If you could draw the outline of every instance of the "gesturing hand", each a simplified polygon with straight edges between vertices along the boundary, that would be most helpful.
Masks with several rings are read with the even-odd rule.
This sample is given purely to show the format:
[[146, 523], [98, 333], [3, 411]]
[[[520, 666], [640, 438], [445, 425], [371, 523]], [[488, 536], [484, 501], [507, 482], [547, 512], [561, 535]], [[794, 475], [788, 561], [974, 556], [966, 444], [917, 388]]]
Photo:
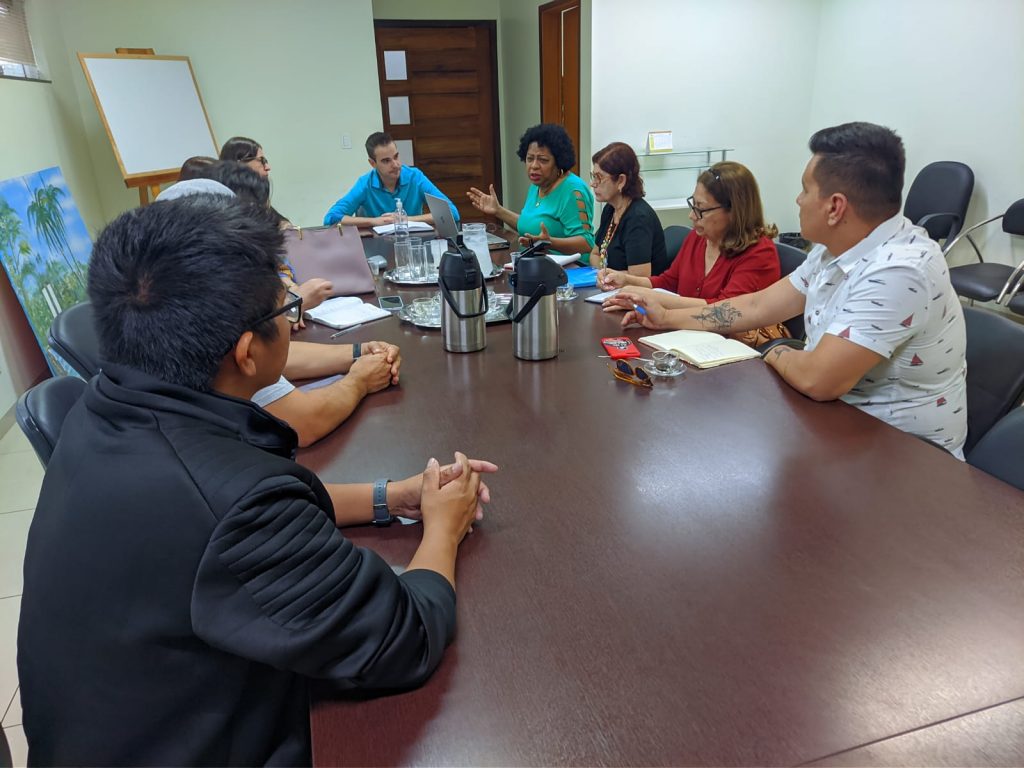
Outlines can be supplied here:
[[489, 193], [486, 193], [472, 186], [467, 194], [473, 206], [484, 213], [492, 216], [497, 214], [500, 206], [493, 184], [489, 185]]
[[541, 240], [549, 241], [550, 243], [551, 238], [547, 229], [543, 222], [540, 223], [540, 231], [537, 235], [529, 234], [525, 234], [519, 238], [519, 243], [521, 246], [528, 247], [533, 245], [534, 241]]

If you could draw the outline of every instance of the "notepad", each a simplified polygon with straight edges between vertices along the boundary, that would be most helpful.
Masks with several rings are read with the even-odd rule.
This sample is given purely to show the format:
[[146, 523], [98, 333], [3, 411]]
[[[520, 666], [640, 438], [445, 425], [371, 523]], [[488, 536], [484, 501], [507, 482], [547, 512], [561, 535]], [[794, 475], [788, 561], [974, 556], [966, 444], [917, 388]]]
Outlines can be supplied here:
[[[425, 222], [421, 221], [408, 221], [408, 228], [410, 232], [416, 232], [433, 231], [433, 227]], [[394, 234], [395, 224], [386, 224], [373, 227], [373, 231], [379, 235], [387, 235]]]
[[337, 297], [325, 301], [317, 307], [304, 313], [306, 318], [335, 329], [341, 329], [391, 316], [389, 312], [375, 305], [366, 303], [357, 297]]
[[[571, 254], [567, 255], [557, 254], [545, 254], [562, 267], [565, 267], [578, 261], [583, 258], [583, 254]], [[510, 271], [514, 269], [514, 261], [503, 265], [503, 269]], [[514, 260], [516, 258], [516, 254], [512, 254]]]
[[734, 339], [729, 339], [713, 332], [688, 330], [677, 330], [639, 338], [638, 342], [655, 349], [675, 353], [685, 361], [698, 368], [704, 369], [761, 356], [756, 350]]
[[[583, 300], [587, 302], [602, 304], [606, 299], [617, 294], [622, 289], [617, 288], [588, 296]], [[655, 288], [653, 292], [663, 293], [669, 295], [678, 295], [671, 291], [661, 288]]]

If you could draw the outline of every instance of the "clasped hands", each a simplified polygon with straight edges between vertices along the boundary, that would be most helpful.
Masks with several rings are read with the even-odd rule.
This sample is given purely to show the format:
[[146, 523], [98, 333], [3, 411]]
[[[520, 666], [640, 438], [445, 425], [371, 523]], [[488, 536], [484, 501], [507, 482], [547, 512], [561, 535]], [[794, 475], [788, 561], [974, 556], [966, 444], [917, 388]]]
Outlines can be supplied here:
[[472, 524], [483, 518], [483, 505], [491, 501], [489, 487], [481, 480], [481, 474], [498, 472], [498, 466], [485, 460], [471, 459], [461, 452], [456, 452], [453, 463], [442, 466], [434, 458], [430, 459], [424, 471], [403, 480], [391, 482], [388, 487], [388, 504], [392, 514], [423, 521], [425, 526], [440, 525], [459, 540], [468, 532], [472, 532]]

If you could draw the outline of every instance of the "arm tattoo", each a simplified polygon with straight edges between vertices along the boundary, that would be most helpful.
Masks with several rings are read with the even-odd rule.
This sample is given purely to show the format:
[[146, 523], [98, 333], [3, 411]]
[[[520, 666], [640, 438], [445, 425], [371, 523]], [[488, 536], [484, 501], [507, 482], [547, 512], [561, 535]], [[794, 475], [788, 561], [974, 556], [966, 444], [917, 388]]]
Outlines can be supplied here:
[[737, 319], [741, 317], [741, 312], [735, 308], [728, 300], [717, 303], [708, 305], [695, 315], [691, 315], [692, 319], [696, 320], [704, 329], [719, 332], [731, 330]]

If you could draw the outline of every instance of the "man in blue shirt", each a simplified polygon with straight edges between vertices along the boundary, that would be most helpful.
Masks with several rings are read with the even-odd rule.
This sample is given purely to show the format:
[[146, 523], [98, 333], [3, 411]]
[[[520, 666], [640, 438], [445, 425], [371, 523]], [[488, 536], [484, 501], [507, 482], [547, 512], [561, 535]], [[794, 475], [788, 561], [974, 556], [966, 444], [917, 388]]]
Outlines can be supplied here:
[[331, 207], [324, 218], [324, 225], [342, 224], [367, 227], [390, 224], [394, 222], [395, 198], [401, 199], [410, 221], [422, 221], [433, 225], [432, 215], [424, 212], [426, 193], [446, 199], [457, 223], [460, 215], [454, 205], [417, 167], [403, 167], [396, 144], [388, 133], [376, 132], [369, 136], [365, 144], [371, 171], [359, 178], [351, 190]]

